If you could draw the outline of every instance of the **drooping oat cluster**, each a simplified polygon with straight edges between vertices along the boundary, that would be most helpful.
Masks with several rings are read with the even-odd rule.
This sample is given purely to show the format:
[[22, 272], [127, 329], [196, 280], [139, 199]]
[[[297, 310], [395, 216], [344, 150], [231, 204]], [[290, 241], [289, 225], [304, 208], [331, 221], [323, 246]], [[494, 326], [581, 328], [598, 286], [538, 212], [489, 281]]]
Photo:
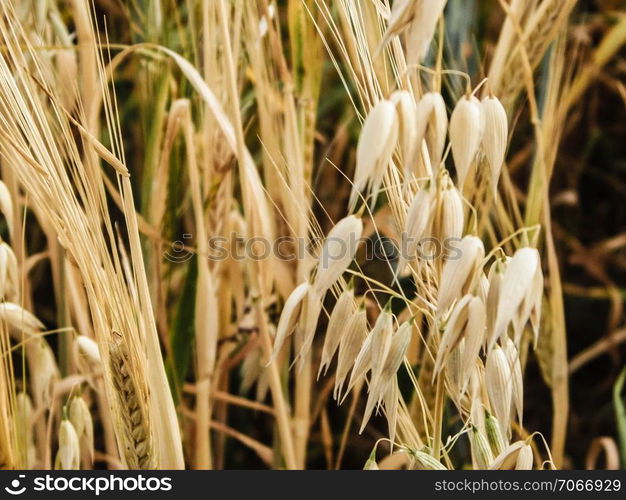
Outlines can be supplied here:
[[[520, 356], [526, 325], [531, 325], [534, 345], [538, 337], [543, 288], [543, 278], [537, 249], [522, 246], [511, 256], [494, 247], [486, 257], [483, 243], [469, 223], [471, 208], [468, 198], [463, 199], [462, 189], [466, 184], [476, 191], [475, 181], [480, 175], [491, 184], [490, 196], [497, 196], [497, 185], [507, 145], [507, 116], [497, 97], [490, 95], [480, 101], [474, 96], [459, 98], [449, 122], [442, 95], [429, 91], [417, 103], [409, 92], [401, 91], [375, 104], [365, 118], [357, 149], [355, 176], [350, 203], [354, 211], [359, 196], [374, 208], [382, 186], [401, 210], [395, 218], [409, 244], [399, 259], [396, 275], [404, 274], [407, 265], [417, 287], [416, 298], [402, 297], [409, 317], [402, 321], [387, 308], [381, 308], [373, 325], [369, 327], [363, 307], [364, 297], [356, 297], [352, 286], [344, 286], [332, 310], [324, 338], [320, 368], [327, 371], [338, 351], [334, 395], [340, 402], [351, 389], [366, 385], [368, 394], [361, 427], [362, 432], [376, 408], [385, 410], [391, 442], [395, 440], [400, 409], [403, 404], [396, 378], [414, 334], [426, 343], [422, 364], [433, 364], [432, 379], [419, 376], [422, 383], [436, 385], [439, 399], [447, 397], [455, 404], [470, 437], [475, 465], [488, 468], [512, 452], [509, 444], [514, 419], [522, 427], [523, 387]], [[362, 226], [355, 215], [343, 219], [330, 231], [319, 258], [313, 285], [306, 282], [296, 287], [284, 305], [274, 345], [274, 360], [291, 330], [302, 336], [301, 348], [305, 353], [310, 347], [325, 293], [348, 267], [355, 252], [332, 253], [332, 244], [343, 249], [361, 236]], [[441, 159], [448, 134], [456, 172], [456, 186]], [[430, 260], [421, 253], [424, 242], [438, 242], [446, 252]], [[434, 426], [441, 425], [441, 407], [423, 407]], [[485, 418], [499, 423], [487, 434]], [[426, 438], [421, 445], [431, 449], [436, 445]], [[516, 465], [525, 465], [528, 460], [520, 459]], [[400, 445], [405, 437], [403, 429], [400, 433]]]

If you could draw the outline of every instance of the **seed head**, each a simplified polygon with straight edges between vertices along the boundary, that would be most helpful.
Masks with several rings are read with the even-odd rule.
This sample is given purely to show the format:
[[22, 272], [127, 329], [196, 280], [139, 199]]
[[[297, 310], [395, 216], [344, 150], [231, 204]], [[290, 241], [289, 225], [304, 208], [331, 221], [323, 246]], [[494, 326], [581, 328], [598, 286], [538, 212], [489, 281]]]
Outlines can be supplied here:
[[399, 141], [405, 173], [405, 179], [408, 180], [416, 158], [416, 152], [419, 147], [416, 122], [417, 116], [417, 108], [414, 97], [407, 91], [396, 91], [389, 99], [396, 105], [397, 113], [399, 120]]
[[486, 436], [480, 429], [473, 425], [472, 424], [469, 434], [472, 458], [473, 460], [473, 468], [476, 470], [485, 470], [489, 468], [494, 458]]
[[502, 281], [506, 267], [508, 260], [496, 260], [492, 265], [488, 273], [489, 289], [486, 302], [487, 316], [487, 330], [489, 333], [487, 340], [487, 350], [490, 350], [497, 340], [498, 338], [495, 329], [495, 323], [497, 314]]
[[406, 239], [406, 245], [400, 255], [396, 272], [396, 276], [400, 275], [404, 270], [407, 260], [413, 259], [416, 255], [418, 247], [423, 238], [429, 235], [432, 222], [433, 204], [432, 196], [429, 190], [423, 189], [416, 194], [413, 199], [407, 213], [403, 235]]
[[363, 431], [375, 407], [379, 406], [384, 399], [386, 408], [391, 437], [395, 434], [395, 420], [397, 412], [396, 374], [404, 358], [410, 342], [412, 331], [412, 322], [404, 322], [390, 338], [390, 344], [380, 369], [374, 364], [377, 357], [377, 346], [386, 341], [383, 331], [387, 329], [387, 325], [383, 325], [377, 336], [372, 338], [371, 349], [372, 368], [368, 391], [369, 391], [360, 432]]
[[4, 216], [8, 226], [10, 236], [13, 236], [13, 204], [11, 196], [9, 190], [4, 182], [0, 181], [0, 210]]
[[274, 361], [280, 351], [285, 340], [292, 332], [295, 326], [302, 301], [310, 290], [310, 284], [306, 281], [295, 288], [285, 302], [278, 324], [276, 331], [276, 336], [274, 342], [274, 346], [272, 354], [268, 364]]
[[532, 470], [533, 466], [533, 453], [532, 448], [529, 444], [525, 444], [519, 451], [516, 462], [515, 467], [516, 470]]
[[514, 320], [525, 297], [532, 291], [533, 283], [536, 279], [536, 274], [540, 268], [540, 260], [539, 255], [536, 249], [527, 247], [519, 249], [508, 264], [502, 280], [498, 302], [498, 307], [494, 329], [494, 334], [496, 338], [501, 337], [505, 332], [509, 324]]
[[460, 193], [451, 183], [448, 188], [443, 191], [441, 197], [441, 231], [440, 238], [444, 241], [453, 238], [461, 238], [464, 226], [464, 219], [463, 202]]
[[349, 287], [342, 292], [334, 307], [329, 320], [322, 350], [322, 355], [318, 373], [318, 377], [324, 368], [328, 369], [331, 361], [339, 346], [339, 343], [348, 326], [350, 319], [354, 313], [355, 309], [354, 294], [352, 287]]
[[505, 337], [503, 344], [503, 349], [510, 367], [510, 371], [512, 375], [512, 406], [516, 413], [520, 426], [522, 425], [523, 415], [523, 380], [521, 366], [518, 349], [513, 341], [509, 337]]
[[329, 288], [339, 279], [353, 259], [356, 252], [363, 229], [363, 224], [361, 219], [353, 214], [340, 220], [330, 231], [325, 241], [319, 260], [317, 270], [317, 274], [313, 283], [314, 290], [320, 295], [324, 295]]
[[448, 120], [445, 102], [441, 94], [434, 92], [428, 92], [422, 96], [417, 106], [417, 129], [416, 136], [418, 143], [418, 149], [421, 144], [423, 139], [425, 139], [431, 164], [434, 170], [438, 170], [442, 157], [445, 145], [448, 125]]
[[523, 441], [517, 441], [506, 447], [494, 460], [490, 467], [490, 470], [510, 470], [514, 469], [520, 450], [527, 444]]
[[27, 335], [33, 335], [39, 331], [43, 330], [45, 327], [33, 314], [16, 304], [9, 302], [0, 303], [0, 320], [5, 321], [8, 325], [12, 327], [19, 333], [23, 333]]
[[19, 297], [20, 285], [18, 275], [18, 268], [19, 270], [17, 259], [11, 247], [5, 242], [0, 242], [0, 297], [4, 300], [13, 300], [19, 302], [18, 297]]
[[93, 421], [87, 404], [82, 397], [74, 397], [70, 403], [69, 412], [69, 418], [76, 431], [79, 440], [88, 451], [90, 460], [93, 461], [94, 451], [94, 438]]
[[445, 312], [455, 299], [460, 297], [464, 289], [470, 284], [484, 257], [484, 247], [482, 242], [477, 236], [467, 235], [459, 242], [457, 247], [459, 251], [460, 257], [447, 260], [444, 265], [438, 295], [437, 313], [439, 317]]
[[47, 342], [42, 339], [37, 339], [36, 342], [34, 357], [34, 365], [37, 369], [32, 372], [32, 392], [37, 408], [47, 404], [52, 396], [54, 385], [60, 376], [53, 352]]
[[446, 323], [445, 329], [438, 347], [433, 376], [436, 376], [446, 363], [447, 358], [450, 353], [457, 345], [461, 339], [467, 323], [468, 315], [468, 306], [473, 297], [470, 295], [466, 295], [455, 304], [451, 314]]
[[489, 166], [492, 188], [495, 194], [506, 150], [508, 135], [508, 121], [506, 113], [500, 101], [496, 97], [490, 96], [484, 99], [481, 103], [481, 112], [484, 119], [484, 133], [482, 139], [482, 148]]
[[394, 103], [387, 100], [381, 100], [371, 109], [364, 122], [357, 146], [356, 157], [356, 164], [352, 190], [349, 203], [350, 209], [354, 210], [357, 203], [359, 193], [368, 185], [371, 189], [371, 206], [374, 206], [384, 173], [390, 161], [397, 142], [399, 122]]
[[78, 470], [80, 462], [80, 450], [79, 439], [75, 429], [69, 419], [63, 419], [60, 425], [58, 442], [59, 440], [59, 447], [55, 461], [55, 469], [60, 470]]
[[510, 413], [512, 401], [512, 375], [510, 365], [504, 351], [497, 345], [488, 353], [485, 371], [485, 378], [487, 391], [492, 409], [501, 426], [502, 435], [508, 436], [509, 430]]
[[413, 2], [415, 12], [414, 17], [408, 29], [407, 38], [407, 63], [411, 66], [422, 61], [426, 56], [432, 39], [434, 35], [438, 20], [441, 15], [446, 4], [447, 0], [418, 0]]
[[480, 350], [484, 343], [485, 336], [486, 316], [485, 306], [482, 300], [478, 297], [472, 297], [468, 304], [468, 317], [466, 326], [463, 333], [465, 341], [461, 363], [461, 378], [462, 384], [460, 392], [464, 394], [479, 356]]
[[340, 400], [342, 388], [348, 373], [355, 363], [355, 361], [361, 350], [365, 339], [367, 335], [367, 319], [365, 310], [360, 308], [356, 311], [352, 317], [346, 332], [342, 337], [339, 344], [338, 359], [335, 379], [334, 396], [335, 400]]
[[459, 189], [462, 191], [467, 175], [479, 149], [483, 133], [483, 125], [480, 102], [474, 97], [463, 96], [457, 103], [450, 118], [450, 139], [453, 157], [457, 172]]
[[98, 346], [96, 342], [92, 339], [86, 336], [82, 335], [78, 335], [76, 338], [76, 342], [80, 353], [86, 357], [91, 363], [96, 364], [101, 364], [101, 358]]
[[494, 456], [498, 456], [506, 449], [506, 441], [502, 433], [498, 420], [489, 412], [485, 410], [485, 419], [484, 417], [486, 435], [492, 450]]
[[422, 451], [416, 450], [411, 450], [412, 468], [419, 470], [447, 470], [444, 465], [429, 454]]

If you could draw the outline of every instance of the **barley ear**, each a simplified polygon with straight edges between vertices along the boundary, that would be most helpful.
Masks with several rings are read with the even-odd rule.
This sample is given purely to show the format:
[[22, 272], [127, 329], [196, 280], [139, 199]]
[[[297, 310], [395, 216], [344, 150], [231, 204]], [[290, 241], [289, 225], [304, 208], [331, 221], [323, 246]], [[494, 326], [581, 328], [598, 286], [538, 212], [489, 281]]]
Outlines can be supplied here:
[[118, 443], [121, 454], [128, 469], [140, 469], [147, 470], [156, 468], [153, 439], [149, 424], [149, 418], [145, 402], [143, 398], [143, 392], [139, 389], [135, 380], [136, 375], [131, 367], [128, 349], [122, 336], [114, 331], [109, 353], [111, 373], [119, 415], [119, 423], [121, 430], [118, 436]]
[[453, 157], [456, 168], [458, 180], [458, 188], [462, 191], [471, 166], [474, 161], [480, 145], [483, 133], [483, 126], [480, 103], [475, 97], [467, 97], [463, 96], [458, 102], [453, 111], [450, 121], [450, 139]]

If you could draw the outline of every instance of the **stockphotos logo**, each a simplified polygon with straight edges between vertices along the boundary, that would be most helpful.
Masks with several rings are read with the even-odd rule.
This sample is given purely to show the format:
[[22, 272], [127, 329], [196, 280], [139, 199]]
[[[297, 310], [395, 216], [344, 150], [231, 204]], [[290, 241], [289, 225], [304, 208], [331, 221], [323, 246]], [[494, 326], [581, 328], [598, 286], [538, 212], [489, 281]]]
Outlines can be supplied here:
[[17, 478], [12, 480], [9, 486], [5, 487], [6, 492], [12, 495], [20, 495], [26, 491], [26, 487], [22, 485], [20, 480], [25, 478], [25, 475], [21, 474]]
[[168, 492], [172, 490], [172, 481], [170, 477], [147, 477], [141, 474], [122, 477], [111, 474], [94, 476], [81, 475], [77, 476], [48, 474], [31, 476], [33, 482], [26, 485], [25, 474], [21, 474], [16, 478], [12, 479], [8, 486], [4, 488], [7, 493], [14, 496], [20, 495], [27, 491], [32, 492], [58, 492], [92, 494], [96, 496], [106, 492]]

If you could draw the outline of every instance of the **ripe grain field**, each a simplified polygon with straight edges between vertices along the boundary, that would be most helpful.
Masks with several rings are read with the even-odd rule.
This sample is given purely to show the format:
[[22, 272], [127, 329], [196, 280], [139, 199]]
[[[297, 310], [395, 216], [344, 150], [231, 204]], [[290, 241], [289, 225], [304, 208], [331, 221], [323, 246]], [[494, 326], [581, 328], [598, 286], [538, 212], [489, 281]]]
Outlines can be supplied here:
[[626, 186], [626, 9], [620, 0], [5, 0], [0, 4], [0, 469], [613, 469], [626, 467], [626, 412], [625, 408]]

